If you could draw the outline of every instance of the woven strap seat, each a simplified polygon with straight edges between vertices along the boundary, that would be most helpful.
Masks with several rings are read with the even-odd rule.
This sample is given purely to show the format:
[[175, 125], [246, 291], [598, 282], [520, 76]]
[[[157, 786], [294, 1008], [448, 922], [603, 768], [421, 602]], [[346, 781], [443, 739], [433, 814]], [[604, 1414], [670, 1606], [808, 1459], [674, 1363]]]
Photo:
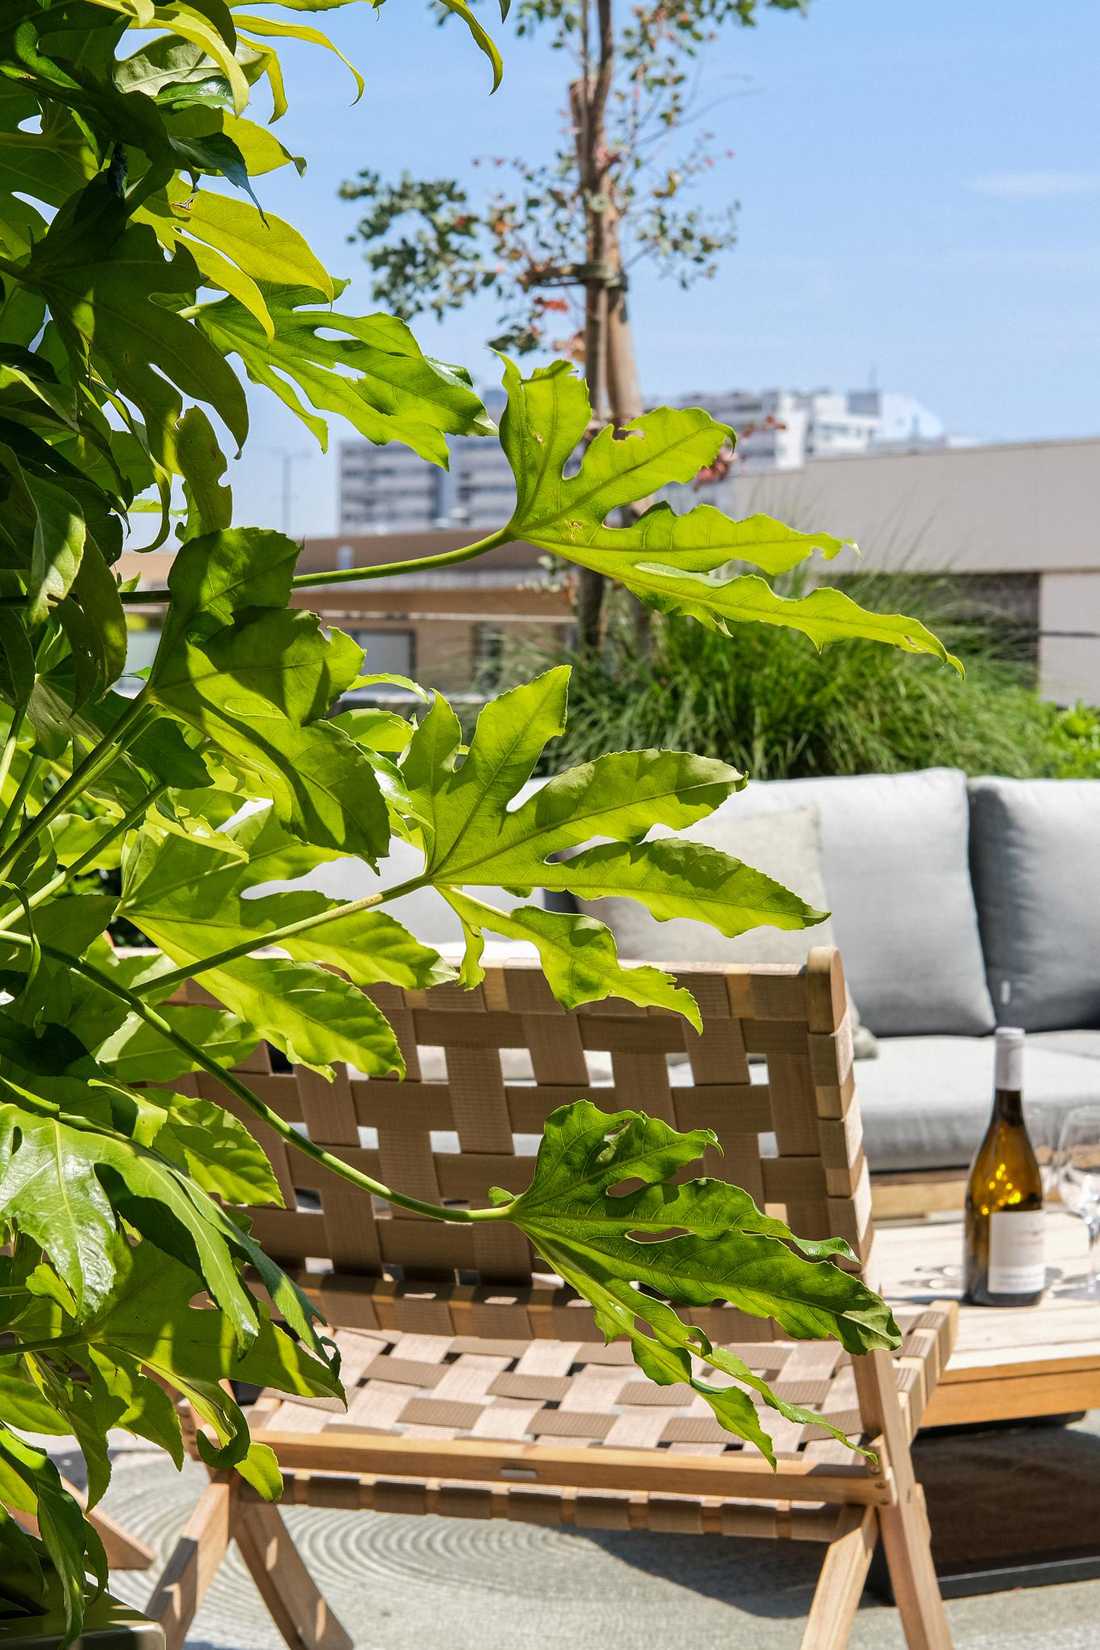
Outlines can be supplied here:
[[[706, 1402], [686, 1385], [658, 1386], [644, 1379], [622, 1342], [513, 1341], [381, 1331], [346, 1331], [337, 1336], [349, 1408], [332, 1399], [292, 1401], [273, 1391], [262, 1395], [253, 1433], [272, 1442], [281, 1460], [292, 1459], [322, 1438], [331, 1442], [334, 1471], [364, 1480], [360, 1487], [333, 1485], [324, 1503], [479, 1516], [577, 1522], [575, 1494], [537, 1495], [519, 1477], [472, 1496], [454, 1461], [445, 1482], [438, 1474], [382, 1476], [371, 1470], [371, 1454], [383, 1437], [416, 1439], [448, 1446], [459, 1440], [537, 1446], [538, 1452], [589, 1450], [651, 1451], [712, 1460], [755, 1458], [755, 1451], [719, 1425]], [[847, 1434], [860, 1436], [861, 1420], [852, 1360], [833, 1342], [768, 1342], [730, 1346], [789, 1403], [810, 1406]], [[951, 1350], [956, 1314], [949, 1302], [906, 1318], [905, 1338], [894, 1364], [901, 1407], [911, 1437]], [[801, 1425], [766, 1409], [760, 1417], [781, 1461], [854, 1464], [860, 1461], [820, 1427]], [[653, 1527], [647, 1509], [651, 1502], [667, 1528], [668, 1497], [600, 1490], [584, 1521], [615, 1527]], [[679, 1497], [676, 1527], [701, 1533], [726, 1529], [719, 1496], [697, 1496], [693, 1513]], [[317, 1474], [310, 1471], [301, 1497], [319, 1505]], [[707, 1378], [724, 1385], [724, 1378], [709, 1370]], [[599, 1477], [598, 1461], [588, 1476]]]

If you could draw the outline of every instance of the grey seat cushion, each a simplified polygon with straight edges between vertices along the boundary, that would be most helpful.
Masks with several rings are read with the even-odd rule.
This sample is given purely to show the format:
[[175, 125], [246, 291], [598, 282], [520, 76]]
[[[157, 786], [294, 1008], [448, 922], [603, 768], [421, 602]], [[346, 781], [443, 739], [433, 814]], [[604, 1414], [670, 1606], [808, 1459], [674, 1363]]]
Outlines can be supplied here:
[[993, 1030], [994, 1016], [986, 981], [968, 862], [969, 810], [964, 776], [955, 770], [936, 769], [904, 774], [756, 782], [724, 803], [712, 823], [735, 822], [816, 804], [820, 814], [826, 891], [836, 940], [842, 952], [849, 986], [865, 1023], [877, 1035], [980, 1035]]
[[[858, 1069], [857, 1085], [868, 1162], [873, 1171], [966, 1168], [988, 1122], [992, 1096], [993, 1046], [990, 1038], [901, 1037], [879, 1039], [879, 1059]], [[1074, 1106], [1097, 1100], [1100, 1076], [1095, 1059], [1045, 1046], [1045, 1039], [1028, 1039], [1025, 1051], [1025, 1112], [1035, 1148], [1053, 1143], [1065, 1114]]]
[[998, 1020], [1036, 1030], [1100, 1026], [1100, 781], [979, 779], [971, 782], [972, 870], [990, 987]]
[[[1053, 1051], [1100, 1061], [1100, 1029], [1068, 1029], [1034, 1034], [1029, 1037], [1027, 1045], [1029, 1049], [1035, 1047], [1047, 1048]], [[1100, 1103], [1100, 1086], [1095, 1099]], [[1098, 1074], [1098, 1086], [1100, 1083], [1100, 1074]]]

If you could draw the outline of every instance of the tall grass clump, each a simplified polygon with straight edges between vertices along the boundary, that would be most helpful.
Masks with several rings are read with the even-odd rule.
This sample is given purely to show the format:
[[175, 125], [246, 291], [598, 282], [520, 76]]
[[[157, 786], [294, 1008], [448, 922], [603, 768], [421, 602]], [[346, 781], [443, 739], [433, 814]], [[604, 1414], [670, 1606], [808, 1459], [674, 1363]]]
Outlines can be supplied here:
[[852, 643], [820, 654], [802, 635], [761, 625], [738, 625], [731, 637], [719, 636], [678, 617], [656, 619], [649, 654], [641, 652], [629, 616], [613, 622], [602, 653], [573, 655], [569, 726], [555, 757], [562, 765], [594, 758], [609, 749], [668, 746], [722, 758], [758, 779], [902, 771], [937, 765], [1022, 778], [1053, 773], [1052, 729], [1057, 712], [1034, 691], [1034, 672], [994, 614], [979, 613], [959, 597], [957, 582], [917, 575], [864, 573], [844, 580], [844, 589], [862, 604], [916, 613], [965, 661], [966, 678], [874, 643]]

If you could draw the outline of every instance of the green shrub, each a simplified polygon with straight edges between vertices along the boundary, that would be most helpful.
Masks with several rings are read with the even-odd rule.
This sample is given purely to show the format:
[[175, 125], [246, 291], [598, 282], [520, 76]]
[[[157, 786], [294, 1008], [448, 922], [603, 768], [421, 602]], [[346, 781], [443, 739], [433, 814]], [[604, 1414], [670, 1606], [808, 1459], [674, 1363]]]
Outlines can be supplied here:
[[1100, 778], [1100, 710], [1078, 701], [1074, 706], [1052, 713], [1050, 736], [1051, 775], [1057, 778]]
[[1076, 772], [1100, 773], [1100, 720], [1093, 711], [1058, 712], [1035, 692], [1033, 670], [991, 616], [964, 609], [952, 580], [867, 573], [845, 580], [845, 592], [884, 611], [895, 608], [918, 613], [967, 664], [964, 680], [926, 661], [860, 641], [819, 653], [804, 636], [759, 625], [739, 625], [725, 638], [674, 615], [657, 621], [648, 657], [640, 647], [630, 615], [615, 620], [603, 655], [575, 656], [563, 763], [591, 759], [605, 750], [660, 745], [720, 756], [759, 780], [941, 766], [1020, 777]]

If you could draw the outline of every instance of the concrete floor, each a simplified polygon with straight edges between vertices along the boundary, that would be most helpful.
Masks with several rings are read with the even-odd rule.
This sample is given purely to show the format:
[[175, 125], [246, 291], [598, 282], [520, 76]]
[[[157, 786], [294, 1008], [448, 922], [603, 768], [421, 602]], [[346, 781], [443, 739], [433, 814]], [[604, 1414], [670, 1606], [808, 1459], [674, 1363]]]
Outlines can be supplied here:
[[[288, 1509], [287, 1519], [314, 1573], [360, 1650], [633, 1650], [679, 1643], [703, 1650], [795, 1650], [816, 1577], [817, 1551], [802, 1546], [706, 1538], [568, 1533], [523, 1525]], [[957, 1650], [1000, 1650], [1016, 1646], [1047, 1650], [1096, 1650], [1100, 1643], [1100, 1581], [1028, 1589], [952, 1601], [948, 1607]], [[120, 1455], [106, 1506], [164, 1553], [206, 1479], [191, 1463], [180, 1478], [160, 1456], [130, 1447]], [[193, 1626], [188, 1650], [284, 1650], [236, 1554], [231, 1553]], [[903, 1650], [904, 1640], [896, 1612], [865, 1595], [850, 1650]], [[147, 1598], [152, 1576], [132, 1572], [112, 1578], [115, 1593], [139, 1606]], [[1020, 1453], [1007, 1434], [1003, 1446], [1011, 1458]]]

